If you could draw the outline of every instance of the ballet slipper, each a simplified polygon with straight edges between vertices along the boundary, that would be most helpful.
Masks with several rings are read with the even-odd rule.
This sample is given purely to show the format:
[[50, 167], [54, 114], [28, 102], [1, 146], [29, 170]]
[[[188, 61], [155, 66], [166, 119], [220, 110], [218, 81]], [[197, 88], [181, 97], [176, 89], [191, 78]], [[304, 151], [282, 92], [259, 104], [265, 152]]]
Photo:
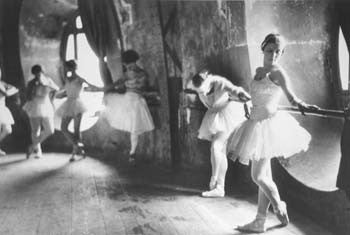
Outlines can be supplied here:
[[265, 223], [265, 219], [260, 218], [256, 218], [251, 222], [242, 226], [237, 226], [235, 229], [241, 232], [250, 233], [264, 233], [266, 230]]
[[78, 154], [79, 150], [79, 146], [78, 145], [74, 145], [73, 148], [71, 156], [72, 157], [68, 160], [71, 162], [75, 161], [75, 155]]
[[222, 187], [218, 187], [218, 186], [212, 190], [203, 192], [202, 195], [202, 197], [211, 198], [220, 197], [224, 197], [225, 195], [224, 189]]
[[289, 217], [288, 216], [286, 203], [283, 201], [281, 201], [276, 209], [274, 207], [274, 212], [279, 220], [280, 220], [281, 224], [284, 226], [288, 225], [289, 221]]
[[217, 185], [217, 180], [213, 177], [211, 177], [209, 184], [209, 189], [210, 191], [214, 189], [215, 189], [215, 188]]
[[35, 149], [33, 144], [30, 144], [27, 149], [26, 154], [26, 158], [29, 159], [31, 155], [34, 151], [34, 149]]
[[42, 152], [41, 147], [39, 144], [34, 151], [35, 155], [34, 158], [41, 158], [42, 156]]
[[78, 150], [78, 154], [82, 155], [84, 159], [86, 156], [86, 154], [84, 148], [84, 144], [80, 142], [77, 143]]

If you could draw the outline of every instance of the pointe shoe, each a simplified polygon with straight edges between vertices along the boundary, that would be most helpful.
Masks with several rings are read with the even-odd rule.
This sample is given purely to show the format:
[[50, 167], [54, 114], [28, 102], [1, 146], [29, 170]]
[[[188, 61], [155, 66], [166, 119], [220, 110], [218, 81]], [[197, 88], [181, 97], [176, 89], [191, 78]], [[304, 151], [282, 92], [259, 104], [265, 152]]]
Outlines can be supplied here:
[[79, 151], [79, 149], [78, 145], [74, 145], [73, 148], [71, 155], [71, 158], [69, 160], [70, 162], [75, 161], [75, 155], [77, 155]]
[[28, 146], [26, 153], [26, 158], [29, 159], [31, 155], [34, 151], [34, 147], [32, 144]]
[[241, 232], [250, 233], [264, 233], [266, 230], [265, 223], [265, 219], [257, 219], [256, 217], [256, 219], [249, 223], [245, 225], [241, 226], [237, 226], [235, 229]]
[[86, 154], [84, 148], [84, 144], [80, 142], [77, 143], [78, 150], [78, 154], [82, 155], [84, 159], [86, 156]]
[[211, 177], [209, 184], [209, 190], [211, 190], [215, 189], [215, 188], [217, 185], [217, 180], [215, 178]]
[[1, 149], [0, 150], [0, 156], [6, 156], [6, 152]]
[[35, 155], [35, 156], [33, 157], [38, 159], [42, 157], [42, 150], [40, 145], [38, 146], [37, 147], [34, 151]]
[[283, 201], [282, 200], [279, 204], [277, 209], [274, 209], [274, 212], [279, 220], [280, 220], [281, 224], [284, 226], [288, 225], [289, 221], [289, 217], [288, 216], [286, 203]]
[[212, 198], [217, 197], [223, 197], [225, 196], [225, 192], [224, 191], [221, 187], [217, 187], [212, 190], [203, 192], [202, 195], [202, 197]]

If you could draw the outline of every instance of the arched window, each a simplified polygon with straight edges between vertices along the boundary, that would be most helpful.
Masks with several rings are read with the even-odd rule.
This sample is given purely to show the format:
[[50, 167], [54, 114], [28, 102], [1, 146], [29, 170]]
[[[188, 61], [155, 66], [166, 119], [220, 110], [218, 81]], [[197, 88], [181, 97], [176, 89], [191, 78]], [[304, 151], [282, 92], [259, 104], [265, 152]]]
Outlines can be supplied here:
[[[104, 85], [100, 75], [98, 58], [93, 51], [90, 46], [84, 33], [81, 19], [77, 12], [75, 13], [65, 27], [61, 43], [61, 60], [64, 61], [75, 59], [78, 66], [77, 73], [86, 80], [90, 83], [96, 86], [101, 87]], [[85, 100], [89, 107], [90, 114], [92, 115], [103, 108], [102, 103], [103, 96], [103, 92], [84, 92], [82, 98]], [[85, 120], [82, 124], [81, 130], [84, 130], [89, 128], [94, 124], [96, 120], [88, 119], [89, 123]], [[62, 102], [61, 100], [56, 102]], [[55, 104], [58, 105], [59, 103]]]
[[73, 19], [67, 24], [64, 36], [62, 41], [63, 45], [63, 60], [69, 60], [74, 59], [77, 61], [78, 67], [77, 73], [91, 83], [98, 86], [103, 86], [103, 82], [99, 70], [99, 63], [97, 57], [92, 50], [88, 42], [85, 34], [83, 30], [82, 22], [80, 16], [76, 14]]
[[341, 84], [342, 91], [348, 91], [349, 89], [349, 54], [347, 46], [342, 30], [340, 28], [339, 33], [338, 52], [339, 59], [338, 57], [339, 64], [339, 68]]

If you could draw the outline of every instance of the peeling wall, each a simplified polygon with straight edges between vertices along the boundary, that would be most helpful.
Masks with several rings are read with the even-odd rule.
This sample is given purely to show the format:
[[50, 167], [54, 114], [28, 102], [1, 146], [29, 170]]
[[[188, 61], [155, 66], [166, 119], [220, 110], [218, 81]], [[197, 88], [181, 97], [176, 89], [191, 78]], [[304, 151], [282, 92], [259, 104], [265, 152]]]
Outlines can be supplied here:
[[158, 161], [162, 159], [169, 163], [171, 162], [170, 151], [169, 111], [168, 91], [168, 87], [163, 56], [163, 52], [161, 30], [159, 20], [157, 0], [140, 1], [136, 0], [131, 0], [127, 2], [131, 5], [133, 24], [122, 24], [123, 32], [125, 43], [125, 49], [129, 49], [132, 48], [139, 52], [140, 56], [139, 64], [146, 70], [149, 76], [149, 83], [150, 89], [158, 92], [160, 97], [160, 105], [151, 107], [156, 126], [156, 130], [151, 135], [154, 141], [151, 141], [148, 136], [148, 143], [153, 142], [153, 147], [147, 147], [147, 142], [142, 149], [149, 151], [153, 148], [153, 154], [154, 160]]

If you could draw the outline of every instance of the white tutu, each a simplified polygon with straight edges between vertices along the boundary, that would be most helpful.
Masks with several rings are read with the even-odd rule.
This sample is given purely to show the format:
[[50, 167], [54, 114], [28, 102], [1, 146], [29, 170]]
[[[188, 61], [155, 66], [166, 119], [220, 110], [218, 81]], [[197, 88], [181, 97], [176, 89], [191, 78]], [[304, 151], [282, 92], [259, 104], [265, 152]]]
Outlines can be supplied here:
[[303, 128], [299, 124], [291, 115], [285, 112], [278, 112], [267, 118], [262, 118], [258, 115], [256, 115], [252, 112], [251, 119], [247, 120], [237, 127], [229, 138], [227, 148], [230, 158], [235, 161], [237, 158], [243, 164], [249, 165], [249, 160], [270, 159], [274, 157], [282, 157], [287, 158], [301, 151], [307, 151], [311, 137], [309, 133]]
[[67, 98], [67, 100], [60, 105], [57, 109], [56, 111], [56, 115], [60, 117], [73, 117], [79, 114], [87, 112], [88, 109], [86, 105], [81, 98]]
[[127, 131], [131, 133], [140, 134], [144, 132], [150, 131], [154, 129], [154, 125], [153, 120], [145, 100], [142, 96], [137, 93], [133, 92], [126, 92], [125, 94], [113, 93], [108, 94], [104, 97], [106, 108], [103, 115], [107, 120], [111, 126], [119, 130]]
[[53, 118], [54, 116], [54, 108], [49, 98], [34, 98], [33, 100], [27, 101], [23, 107], [23, 110], [25, 110], [29, 117], [44, 117]]
[[6, 106], [0, 105], [0, 125], [3, 124], [7, 125], [11, 125], [14, 124], [14, 120], [12, 115], [8, 108]]
[[245, 120], [243, 104], [241, 103], [231, 101], [231, 102], [227, 103], [224, 107], [216, 108], [209, 108], [205, 114], [202, 120], [199, 130], [198, 138], [207, 140], [211, 141], [213, 136], [219, 132], [223, 132], [229, 135], [237, 126], [237, 125]]

